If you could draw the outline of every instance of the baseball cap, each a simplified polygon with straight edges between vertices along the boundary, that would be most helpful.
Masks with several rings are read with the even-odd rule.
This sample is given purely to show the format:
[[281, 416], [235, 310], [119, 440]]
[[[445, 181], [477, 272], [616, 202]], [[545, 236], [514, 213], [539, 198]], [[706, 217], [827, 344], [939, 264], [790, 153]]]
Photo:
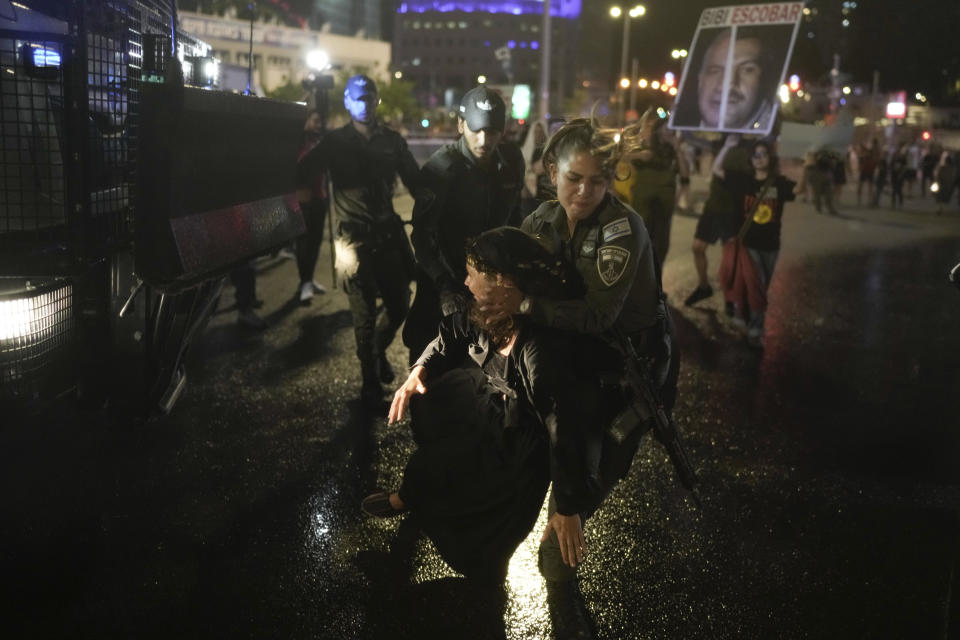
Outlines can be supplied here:
[[459, 116], [464, 120], [471, 131], [477, 131], [488, 128], [502, 132], [505, 128], [505, 103], [499, 94], [482, 85], [469, 90], [463, 97], [459, 107]]
[[366, 75], [359, 74], [351, 77], [347, 81], [344, 94], [353, 100], [357, 100], [364, 96], [377, 94], [377, 88], [375, 82]]

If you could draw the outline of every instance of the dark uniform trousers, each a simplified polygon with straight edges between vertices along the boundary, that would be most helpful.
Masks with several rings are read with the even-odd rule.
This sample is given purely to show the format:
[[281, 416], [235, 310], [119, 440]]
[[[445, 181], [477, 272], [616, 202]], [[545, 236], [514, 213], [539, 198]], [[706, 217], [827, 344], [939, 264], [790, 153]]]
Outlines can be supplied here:
[[[401, 238], [394, 233], [376, 235], [377, 239], [371, 243], [359, 243], [357, 272], [343, 283], [353, 317], [357, 354], [361, 364], [361, 372], [364, 387], [380, 387], [378, 358], [390, 345], [409, 310], [412, 255], [405, 237]], [[378, 311], [377, 300], [379, 296], [383, 302], [383, 311]]]
[[[629, 471], [643, 435], [651, 429], [652, 423], [639, 424], [622, 442], [617, 442], [608, 434], [608, 427], [621, 412], [628, 410], [628, 398], [619, 382], [620, 373], [619, 356], [602, 346], [595, 346], [587, 350], [593, 354], [580, 370], [597, 372], [601, 383], [598, 387], [595, 380], [585, 381], [580, 388], [592, 387], [592, 393], [588, 392], [583, 399], [590, 407], [584, 414], [594, 416], [601, 428], [590, 430], [592, 437], [587, 441], [584, 452], [588, 468], [595, 470], [597, 491], [590, 506], [580, 513], [582, 525], [587, 521]], [[660, 389], [661, 399], [668, 411], [673, 407], [679, 370], [679, 353], [674, 347], [667, 356], [663, 352], [662, 338], [655, 329], [644, 335], [639, 334], [631, 340], [639, 352], [646, 353], [656, 361], [669, 357], [669, 365], [660, 361], [659, 366], [666, 368], [664, 381]], [[551, 530], [548, 539], [540, 543], [538, 563], [540, 572], [547, 580], [561, 582], [574, 580], [577, 570], [564, 563], [555, 531]], [[548, 503], [548, 515], [552, 516], [558, 509], [552, 490]], [[672, 322], [668, 316], [665, 320], [668, 325], [668, 336], [673, 334]], [[591, 344], [588, 338], [584, 343]]]

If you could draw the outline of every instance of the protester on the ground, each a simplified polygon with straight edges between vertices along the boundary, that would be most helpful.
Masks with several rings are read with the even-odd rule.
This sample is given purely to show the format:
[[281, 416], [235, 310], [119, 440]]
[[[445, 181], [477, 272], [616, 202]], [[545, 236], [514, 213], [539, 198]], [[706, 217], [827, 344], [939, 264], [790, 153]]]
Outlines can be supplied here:
[[[409, 286], [414, 274], [413, 254], [401, 220], [393, 208], [394, 186], [398, 175], [410, 192], [416, 196], [419, 180], [419, 169], [403, 137], [378, 122], [375, 114], [379, 100], [375, 82], [367, 76], [355, 75], [348, 79], [344, 93], [344, 104], [351, 118], [350, 123], [331, 131], [299, 163], [301, 176], [311, 176], [324, 169], [329, 172], [334, 206], [337, 268], [352, 311], [357, 353], [361, 367], [361, 399], [368, 408], [385, 409], [382, 384], [392, 382], [394, 375], [385, 352], [408, 313], [410, 292]], [[383, 300], [383, 310], [378, 309], [377, 298]]]
[[781, 223], [785, 202], [794, 200], [796, 194], [802, 193], [804, 187], [780, 175], [778, 161], [769, 143], [760, 139], [752, 145], [751, 160], [754, 170], [752, 175], [744, 176], [729, 174], [723, 169], [723, 160], [727, 152], [739, 142], [739, 136], [731, 135], [727, 139], [714, 164], [713, 173], [726, 183], [734, 194], [737, 210], [741, 212], [741, 228], [737, 235], [725, 244], [719, 279], [727, 301], [734, 303], [734, 325], [745, 331], [747, 340], [752, 347], [764, 348], [764, 319], [767, 306], [767, 293], [779, 252]]
[[482, 85], [467, 92], [461, 101], [457, 120], [460, 138], [435, 152], [422, 168], [420, 175], [421, 188], [414, 206], [412, 240], [418, 264], [416, 296], [403, 329], [403, 340], [409, 351], [409, 362], [415, 361], [435, 335], [441, 318], [463, 310], [470, 295], [464, 284], [465, 273], [464, 249], [467, 240], [491, 228], [506, 225], [519, 226], [521, 221], [520, 198], [524, 174], [524, 161], [518, 145], [501, 141], [506, 119], [506, 106], [498, 93]]
[[[510, 557], [535, 524], [551, 479], [562, 513], [576, 514], [593, 504], [598, 489], [585, 442], [590, 430], [597, 430], [596, 414], [601, 402], [596, 378], [572, 365], [571, 336], [537, 326], [518, 314], [494, 319], [472, 302], [468, 309], [443, 317], [438, 334], [417, 359], [406, 381], [397, 390], [387, 418], [391, 424], [403, 418], [409, 405], [416, 448], [407, 464], [398, 490], [375, 493], [363, 500], [363, 509], [372, 515], [389, 518], [409, 510], [448, 564], [471, 579], [503, 581]], [[489, 289], [515, 288], [521, 293], [552, 299], [583, 295], [583, 283], [575, 269], [549, 253], [533, 238], [516, 228], [504, 227], [481, 233], [466, 246], [466, 286], [479, 298]], [[562, 542], [581, 560], [586, 550], [582, 531], [572, 528]]]

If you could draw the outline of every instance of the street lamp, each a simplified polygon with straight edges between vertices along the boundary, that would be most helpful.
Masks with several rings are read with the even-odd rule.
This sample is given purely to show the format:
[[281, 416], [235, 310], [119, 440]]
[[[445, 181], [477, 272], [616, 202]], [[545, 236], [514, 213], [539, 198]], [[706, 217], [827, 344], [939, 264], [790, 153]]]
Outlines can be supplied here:
[[[638, 4], [627, 10], [624, 16], [624, 9], [619, 6], [611, 6], [609, 13], [614, 19], [623, 16], [624, 22], [622, 45], [620, 73], [620, 78], [626, 78], [627, 74], [627, 59], [629, 47], [630, 31], [630, 19], [643, 16], [646, 12], [645, 6]], [[619, 123], [624, 122], [626, 96], [625, 91], [629, 84], [629, 82], [624, 89], [620, 102], [619, 109]]]
[[313, 107], [320, 115], [322, 126], [325, 130], [329, 106], [327, 91], [333, 88], [333, 76], [326, 72], [331, 66], [329, 54], [325, 51], [320, 49], [316, 49], [306, 52], [305, 61], [310, 70], [302, 82], [302, 86], [313, 93]]
[[318, 73], [326, 70], [330, 63], [329, 55], [326, 51], [319, 49], [315, 49], [308, 52], [305, 60], [308, 67]]

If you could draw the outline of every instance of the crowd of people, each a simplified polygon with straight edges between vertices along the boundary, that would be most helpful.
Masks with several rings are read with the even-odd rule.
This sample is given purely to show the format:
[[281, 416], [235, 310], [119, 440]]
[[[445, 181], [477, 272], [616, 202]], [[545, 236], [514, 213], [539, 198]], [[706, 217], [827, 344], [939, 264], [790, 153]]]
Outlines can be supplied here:
[[[458, 139], [440, 148], [419, 168], [402, 137], [376, 120], [377, 90], [374, 80], [360, 74], [349, 79], [343, 100], [352, 120], [333, 131], [309, 131], [299, 160], [297, 202], [306, 219], [307, 232], [295, 245], [300, 283], [295, 296], [304, 303], [324, 290], [313, 283], [313, 270], [327, 215], [332, 220], [337, 276], [349, 299], [361, 376], [360, 398], [364, 407], [395, 422], [408, 415], [416, 446], [398, 487], [370, 494], [361, 507], [373, 516], [390, 517], [410, 512], [450, 566], [476, 580], [503, 582], [511, 554], [533, 528], [550, 486], [548, 523], [540, 547], [540, 571], [551, 584], [573, 584], [588, 547], [583, 525], [627, 472], [648, 424], [636, 414], [635, 399], [622, 381], [629, 357], [648, 375], [660, 408], [668, 412], [675, 398], [678, 361], [659, 273], [668, 240], [677, 168], [687, 166], [660, 124], [645, 118], [623, 130], [605, 128], [592, 118], [544, 122], [532, 128], [524, 149], [507, 137], [506, 108], [500, 94], [482, 85], [465, 93], [458, 107]], [[652, 241], [643, 217], [609, 191], [621, 160], [645, 178], [635, 186], [636, 200], [645, 203], [650, 229], [665, 224]], [[402, 323], [411, 369], [389, 402], [386, 388], [395, 378], [385, 353]], [[409, 239], [393, 206], [394, 186], [399, 177], [415, 200]], [[625, 437], [612, 437], [608, 428], [630, 424]], [[410, 305], [410, 283], [416, 281], [416, 296]]]
[[960, 152], [942, 148], [938, 145], [917, 140], [882, 145], [877, 138], [851, 146], [845, 155], [829, 149], [812, 150], [805, 158], [804, 169], [815, 206], [819, 212], [823, 201], [828, 213], [836, 213], [834, 205], [838, 200], [849, 175], [856, 177], [856, 206], [881, 207], [888, 196], [890, 209], [903, 208], [905, 199], [933, 197], [939, 205], [938, 211], [942, 211], [949, 203], [958, 186], [956, 167]]
[[[532, 530], [549, 489], [549, 520], [539, 548], [539, 569], [549, 584], [572, 584], [588, 548], [583, 526], [628, 471], [650, 418], [639, 414], [624, 372], [634, 363], [645, 373], [659, 408], [668, 413], [675, 402], [679, 362], [661, 278], [677, 196], [686, 197], [695, 151], [650, 112], [621, 130], [604, 128], [593, 117], [532, 123], [522, 148], [508, 135], [505, 103], [498, 93], [481, 84], [463, 95], [457, 115], [458, 138], [435, 152], [420, 168], [402, 136], [377, 120], [377, 84], [359, 74], [348, 80], [343, 99], [351, 121], [330, 131], [314, 112], [307, 122], [298, 165], [296, 204], [305, 216], [306, 232], [295, 244], [299, 281], [295, 296], [303, 305], [326, 290], [313, 277], [326, 222], [333, 232], [336, 274], [349, 300], [361, 377], [360, 398], [363, 406], [395, 423], [408, 416], [416, 446], [398, 486], [371, 493], [361, 507], [376, 518], [411, 514], [449, 565], [470, 578], [502, 583], [511, 555]], [[809, 154], [799, 184], [781, 175], [774, 145], [764, 139], [747, 143], [730, 133], [714, 153], [709, 194], [694, 237], [693, 251], [699, 284], [684, 302], [690, 306], [712, 295], [705, 249], [723, 240], [719, 279], [728, 314], [752, 347], [763, 348], [767, 290], [776, 265], [785, 203], [812, 188], [816, 209], [835, 214], [836, 188], [850, 171], [873, 204], [889, 179], [893, 206], [936, 181], [938, 197], [950, 198], [957, 180], [954, 159], [946, 152], [931, 166], [929, 155], [904, 148], [881, 157], [873, 143], [844, 158], [827, 152]], [[401, 325], [411, 367], [389, 401], [387, 387], [396, 379], [386, 353]], [[392, 201], [398, 177], [415, 199], [409, 239]], [[248, 269], [234, 275], [247, 324], [254, 299]], [[411, 306], [410, 283], [417, 282]]]

